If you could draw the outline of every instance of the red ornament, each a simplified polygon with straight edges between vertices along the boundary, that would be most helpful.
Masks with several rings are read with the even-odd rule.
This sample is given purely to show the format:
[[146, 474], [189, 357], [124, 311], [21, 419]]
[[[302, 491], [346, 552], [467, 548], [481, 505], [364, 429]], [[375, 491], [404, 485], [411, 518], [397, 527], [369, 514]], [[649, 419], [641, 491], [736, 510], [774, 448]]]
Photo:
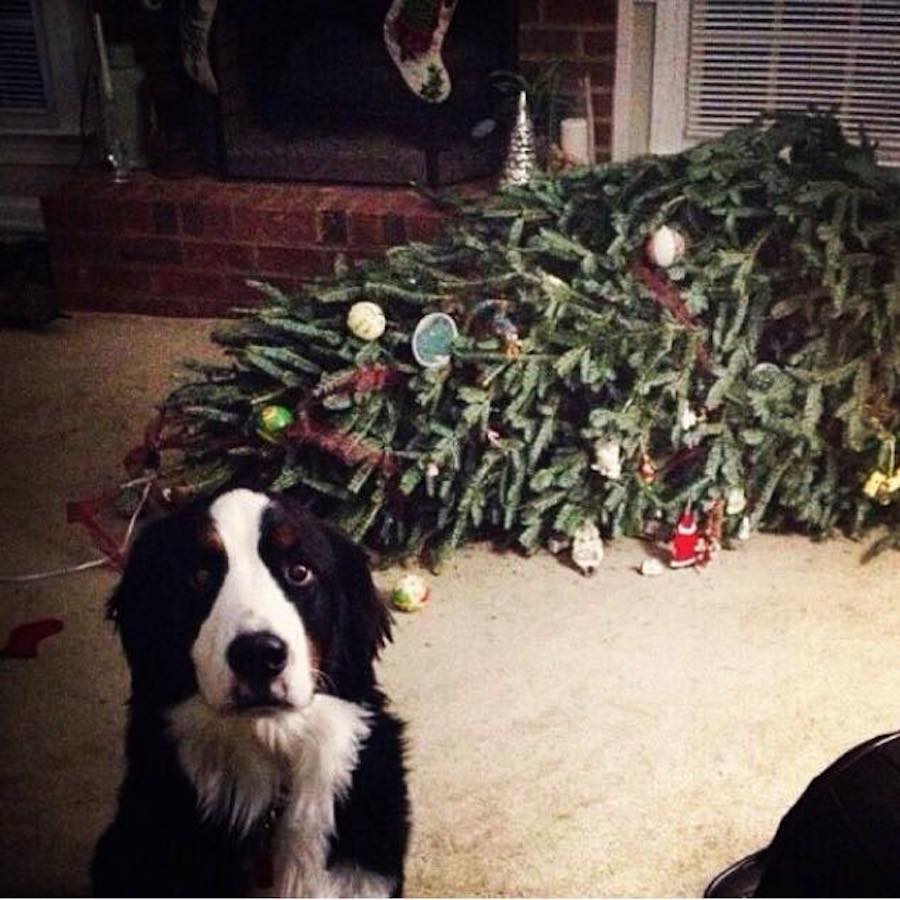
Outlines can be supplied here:
[[638, 470], [639, 477], [646, 485], [651, 485], [655, 482], [657, 473], [656, 468], [651, 458], [647, 454], [643, 454], [641, 463]]
[[697, 561], [698, 528], [695, 516], [688, 509], [679, 518], [671, 544], [671, 551], [670, 568], [681, 568], [695, 565]]

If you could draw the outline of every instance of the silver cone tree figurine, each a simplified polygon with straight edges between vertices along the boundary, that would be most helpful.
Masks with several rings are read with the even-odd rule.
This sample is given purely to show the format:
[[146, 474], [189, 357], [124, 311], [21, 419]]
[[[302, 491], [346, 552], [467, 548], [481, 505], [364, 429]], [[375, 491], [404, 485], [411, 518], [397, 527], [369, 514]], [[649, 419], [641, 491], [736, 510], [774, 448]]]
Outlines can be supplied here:
[[526, 93], [522, 90], [519, 95], [517, 117], [510, 134], [507, 155], [500, 178], [500, 186], [521, 185], [528, 183], [534, 175], [537, 167], [534, 128], [528, 109]]

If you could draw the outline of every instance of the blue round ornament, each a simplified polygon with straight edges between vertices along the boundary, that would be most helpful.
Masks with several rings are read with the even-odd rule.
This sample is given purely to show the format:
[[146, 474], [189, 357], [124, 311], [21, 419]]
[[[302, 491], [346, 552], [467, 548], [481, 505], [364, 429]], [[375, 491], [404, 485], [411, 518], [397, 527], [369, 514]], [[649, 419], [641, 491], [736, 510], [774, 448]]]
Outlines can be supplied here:
[[449, 364], [453, 342], [457, 338], [458, 330], [455, 322], [447, 313], [435, 312], [424, 316], [417, 325], [412, 337], [412, 353], [417, 362], [425, 368], [438, 368]]

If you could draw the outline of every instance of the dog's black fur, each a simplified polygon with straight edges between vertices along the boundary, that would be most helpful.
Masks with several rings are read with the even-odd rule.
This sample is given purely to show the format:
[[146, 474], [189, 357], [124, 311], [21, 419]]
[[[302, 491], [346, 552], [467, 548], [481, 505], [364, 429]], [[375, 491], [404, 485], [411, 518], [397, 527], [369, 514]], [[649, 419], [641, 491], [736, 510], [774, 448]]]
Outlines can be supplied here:
[[[198, 683], [189, 651], [223, 581], [228, 562], [197, 540], [208, 522], [206, 502], [147, 526], [136, 541], [122, 579], [109, 604], [109, 614], [119, 632], [132, 679], [126, 746], [127, 767], [115, 819], [99, 840], [92, 864], [93, 889], [99, 895], [243, 895], [253, 887], [248, 874], [261, 837], [257, 830], [238, 838], [226, 825], [205, 819], [199, 811], [196, 791], [180, 765], [174, 740], [169, 733], [167, 714], [173, 706], [197, 693]], [[286, 522], [299, 538], [292, 550], [318, 573], [315, 597], [304, 599], [302, 616], [305, 630], [320, 651], [318, 690], [364, 706], [371, 711], [371, 731], [361, 750], [348, 796], [335, 805], [335, 831], [328, 848], [328, 865], [350, 863], [390, 879], [396, 895], [401, 895], [409, 822], [401, 723], [385, 710], [386, 702], [374, 679], [373, 660], [390, 634], [389, 616], [374, 587], [363, 551], [341, 534], [281, 500], [271, 498], [272, 508], [265, 513], [264, 530]], [[291, 600], [293, 587], [281, 576], [277, 560], [261, 538], [259, 554]], [[199, 590], [191, 585], [191, 576], [201, 565], [213, 578]]]

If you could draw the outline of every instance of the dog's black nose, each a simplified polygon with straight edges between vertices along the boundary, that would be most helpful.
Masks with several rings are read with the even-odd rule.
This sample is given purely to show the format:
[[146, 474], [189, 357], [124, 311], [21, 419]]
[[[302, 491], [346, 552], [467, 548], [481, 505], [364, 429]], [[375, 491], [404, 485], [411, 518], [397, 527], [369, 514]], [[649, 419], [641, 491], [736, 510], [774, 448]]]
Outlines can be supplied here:
[[287, 662], [288, 651], [286, 643], [274, 634], [266, 631], [244, 633], [233, 639], [227, 650], [227, 662], [236, 675], [253, 682], [269, 682], [283, 671]]

